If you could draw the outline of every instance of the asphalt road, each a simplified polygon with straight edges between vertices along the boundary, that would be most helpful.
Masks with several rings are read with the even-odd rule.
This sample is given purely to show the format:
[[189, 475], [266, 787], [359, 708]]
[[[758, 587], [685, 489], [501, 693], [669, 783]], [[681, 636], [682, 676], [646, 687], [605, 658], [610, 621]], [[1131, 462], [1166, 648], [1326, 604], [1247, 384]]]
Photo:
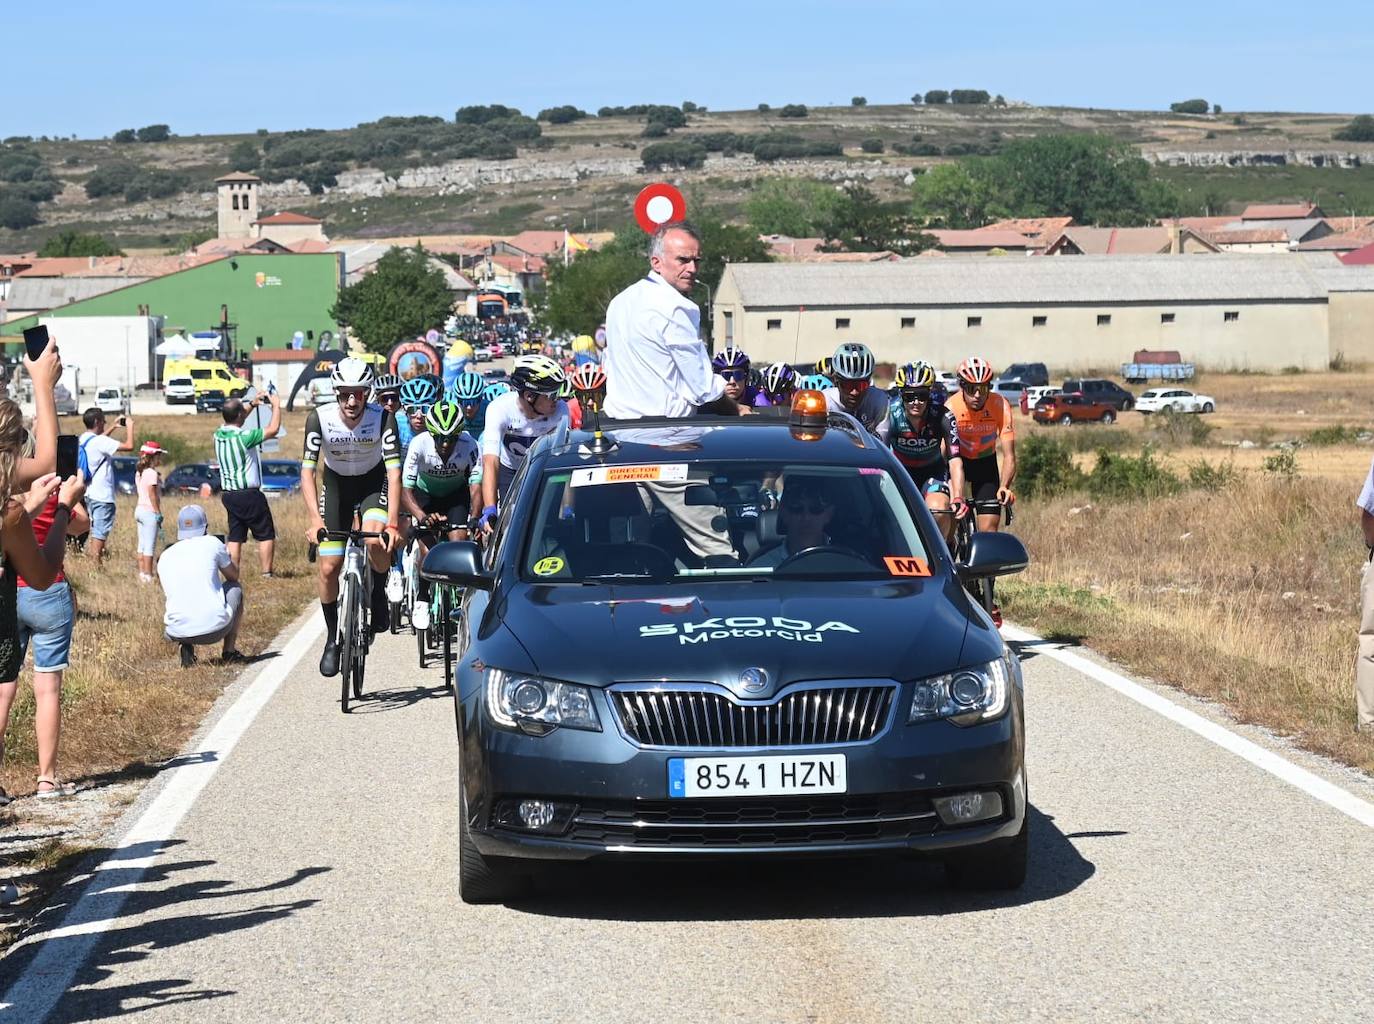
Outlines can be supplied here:
[[[317, 641], [232, 749], [168, 841], [122, 850], [87, 900], [106, 900], [114, 919], [57, 999], [50, 1021], [87, 1020], [138, 1012], [140, 1021], [559, 1021], [1374, 1021], [1374, 829], [1028, 646], [1026, 657], [1030, 792], [1034, 808], [1030, 878], [1019, 894], [974, 896], [948, 891], [935, 866], [853, 862], [562, 870], [536, 898], [516, 906], [468, 907], [456, 897], [456, 748], [451, 700], [438, 692], [439, 669], [417, 672], [410, 637], [383, 637], [369, 662], [379, 697], [348, 717], [337, 712], [337, 681], [317, 678]], [[35, 943], [0, 963], [0, 984], [22, 978], [10, 996], [43, 990], [31, 969]], [[1308, 757], [1284, 754], [1368, 801], [1374, 786]], [[82, 936], [65, 934], [47, 942], [67, 945], [80, 962]], [[52, 923], [78, 886], [58, 899]]]

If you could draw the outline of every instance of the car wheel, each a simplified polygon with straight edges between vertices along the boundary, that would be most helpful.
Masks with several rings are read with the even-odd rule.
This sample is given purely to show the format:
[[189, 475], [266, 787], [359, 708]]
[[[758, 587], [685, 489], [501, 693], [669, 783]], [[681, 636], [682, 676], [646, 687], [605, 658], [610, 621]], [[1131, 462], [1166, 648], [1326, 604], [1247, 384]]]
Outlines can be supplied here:
[[1134, 408], [1134, 404], [1133, 400], [1127, 399], [1122, 406], [1122, 411], [1130, 411]]
[[953, 887], [966, 890], [1016, 890], [1023, 885], [1027, 871], [1029, 844], [1029, 813], [1027, 812], [1020, 832], [1010, 840], [1004, 840], [985, 848], [975, 848], [956, 855], [957, 859], [945, 860], [946, 879]]
[[1073, 419], [1071, 415], [1066, 414], [1060, 418], [1061, 425], [1068, 426], [1073, 423]]
[[528, 887], [527, 877], [515, 871], [501, 858], [486, 858], [476, 847], [470, 834], [465, 799], [460, 798], [459, 867], [459, 894], [463, 902], [470, 904], [489, 904], [506, 902], [521, 895]]
[[1212, 413], [1214, 410], [1214, 406], [1212, 402], [1208, 402], [1203, 404], [1202, 411], [1204, 413]]
[[1109, 425], [1115, 422], [1116, 416], [1114, 412], [1109, 409], [1102, 416], [1100, 421], [1104, 424]]

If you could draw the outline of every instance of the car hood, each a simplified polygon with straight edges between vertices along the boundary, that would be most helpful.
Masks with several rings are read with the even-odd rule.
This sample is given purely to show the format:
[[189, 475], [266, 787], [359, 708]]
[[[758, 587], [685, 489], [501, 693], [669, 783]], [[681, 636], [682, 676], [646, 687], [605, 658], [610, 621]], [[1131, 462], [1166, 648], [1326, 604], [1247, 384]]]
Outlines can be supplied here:
[[908, 581], [848, 583], [802, 581], [618, 587], [516, 585], [501, 603], [502, 621], [529, 654], [537, 672], [551, 677], [597, 686], [613, 682], [659, 680], [711, 681], [738, 692], [743, 669], [761, 668], [769, 680], [766, 689], [748, 692], [750, 698], [764, 697], [793, 681], [839, 678], [912, 678], [951, 670], [970, 660], [988, 660], [1000, 655], [1000, 642], [980, 618], [969, 620], [964, 594], [953, 579], [932, 578]]

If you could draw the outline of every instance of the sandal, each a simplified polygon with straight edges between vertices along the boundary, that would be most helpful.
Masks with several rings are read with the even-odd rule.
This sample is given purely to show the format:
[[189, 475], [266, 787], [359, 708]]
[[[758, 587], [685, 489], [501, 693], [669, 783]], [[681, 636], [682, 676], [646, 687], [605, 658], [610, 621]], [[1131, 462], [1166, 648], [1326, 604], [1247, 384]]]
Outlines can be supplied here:
[[[77, 788], [75, 784], [62, 782], [56, 778], [39, 776], [37, 780], [38, 788], [36, 794], [37, 799], [50, 799], [70, 797], [76, 794]], [[45, 784], [51, 788], [46, 789], [40, 788]]]

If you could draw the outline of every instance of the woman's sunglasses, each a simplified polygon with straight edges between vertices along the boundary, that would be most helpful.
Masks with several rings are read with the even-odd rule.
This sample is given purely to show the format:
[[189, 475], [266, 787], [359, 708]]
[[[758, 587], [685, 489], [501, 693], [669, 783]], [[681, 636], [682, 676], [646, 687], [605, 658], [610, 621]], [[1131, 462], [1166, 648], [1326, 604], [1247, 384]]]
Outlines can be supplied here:
[[902, 392], [902, 397], [903, 401], [908, 403], [915, 402], [928, 403], [932, 393], [927, 389], [909, 389]]

